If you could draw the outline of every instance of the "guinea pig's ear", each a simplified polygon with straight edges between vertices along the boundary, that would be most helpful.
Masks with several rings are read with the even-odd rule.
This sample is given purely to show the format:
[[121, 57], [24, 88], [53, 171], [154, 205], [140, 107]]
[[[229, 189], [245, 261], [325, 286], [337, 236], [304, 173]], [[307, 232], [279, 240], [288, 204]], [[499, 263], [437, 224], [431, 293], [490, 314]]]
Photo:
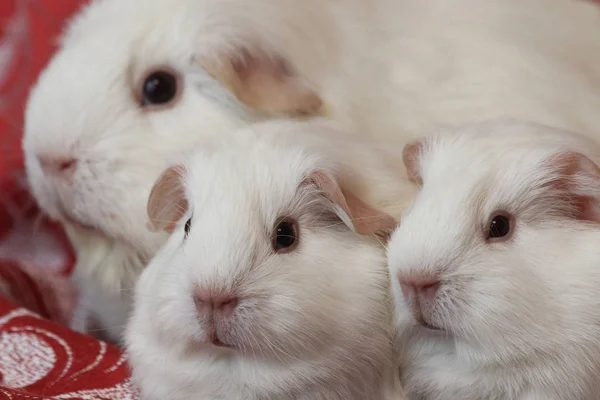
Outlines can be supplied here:
[[577, 219], [591, 221], [600, 223], [600, 169], [593, 161], [583, 154], [576, 152], [564, 152], [556, 155], [549, 160], [552, 168], [557, 173], [556, 178], [550, 183], [556, 188], [565, 194], [577, 204]]
[[340, 186], [335, 179], [325, 172], [321, 171], [314, 171], [304, 182], [304, 184], [310, 184], [315, 186], [334, 206], [334, 210], [340, 219], [350, 228], [360, 234], [377, 236], [387, 240], [397, 225], [397, 221], [393, 217], [386, 213], [372, 207], [357, 197], [350, 191]]
[[272, 116], [289, 116], [312, 115], [318, 114], [322, 106], [322, 100], [313, 87], [306, 80], [299, 76], [284, 59], [255, 50], [241, 49], [234, 55], [224, 55], [217, 59], [207, 58], [200, 59], [200, 63], [207, 72], [233, 92], [242, 103], [255, 110]]
[[184, 185], [185, 169], [182, 165], [177, 165], [169, 168], [163, 172], [153, 187], [149, 196], [147, 207], [147, 212], [149, 219], [149, 229], [154, 232], [163, 231], [172, 232], [180, 219], [186, 214], [188, 207]]
[[423, 184], [420, 167], [420, 157], [422, 153], [426, 143], [426, 139], [419, 139], [414, 141], [413, 141], [406, 144], [403, 149], [403, 162], [405, 166], [408, 178], [412, 182], [420, 186]]

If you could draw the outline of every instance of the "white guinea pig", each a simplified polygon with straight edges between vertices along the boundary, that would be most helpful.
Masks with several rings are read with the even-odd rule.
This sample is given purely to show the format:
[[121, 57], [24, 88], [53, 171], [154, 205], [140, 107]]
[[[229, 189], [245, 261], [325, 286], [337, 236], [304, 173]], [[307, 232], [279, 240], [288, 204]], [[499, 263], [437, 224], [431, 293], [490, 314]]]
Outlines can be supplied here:
[[133, 313], [126, 332], [127, 350], [135, 381], [141, 388], [143, 398], [149, 400], [225, 399], [230, 400], [372, 400], [405, 398], [396, 386], [399, 378], [394, 355], [391, 304], [384, 248], [374, 236], [386, 236], [397, 226], [394, 218], [371, 207], [345, 186], [339, 172], [343, 167], [321, 153], [281, 140], [284, 135], [271, 131], [249, 129], [229, 140], [216, 140], [165, 171], [154, 186], [148, 201], [148, 213], [152, 228], [172, 232], [170, 238], [145, 269], [137, 283]]
[[228, 134], [243, 125], [270, 117], [326, 114], [344, 125], [344, 130], [365, 137], [386, 138], [402, 145], [414, 134], [442, 123], [461, 123], [480, 116], [516, 115], [579, 129], [600, 125], [600, 70], [600, 8], [584, 2], [565, 0], [453, 0], [416, 1], [412, 0], [93, 0], [71, 21], [62, 38], [60, 48], [32, 90], [27, 106], [23, 147], [31, 190], [46, 213], [64, 223], [78, 255], [75, 276], [83, 296], [73, 327], [89, 331], [89, 315], [113, 340], [119, 338], [129, 307], [129, 292], [145, 263], [164, 242], [166, 235], [145, 230], [145, 200], [166, 159], [200, 143], [207, 136]]
[[495, 120], [421, 139], [405, 146], [404, 157], [409, 174], [421, 187], [414, 203], [402, 217], [402, 223], [390, 238], [388, 254], [398, 329], [398, 344], [402, 350], [403, 383], [410, 398], [433, 400], [461, 399], [478, 400], [547, 400], [600, 399], [600, 170], [596, 164], [600, 158], [600, 146], [588, 138], [553, 128], [524, 122]]

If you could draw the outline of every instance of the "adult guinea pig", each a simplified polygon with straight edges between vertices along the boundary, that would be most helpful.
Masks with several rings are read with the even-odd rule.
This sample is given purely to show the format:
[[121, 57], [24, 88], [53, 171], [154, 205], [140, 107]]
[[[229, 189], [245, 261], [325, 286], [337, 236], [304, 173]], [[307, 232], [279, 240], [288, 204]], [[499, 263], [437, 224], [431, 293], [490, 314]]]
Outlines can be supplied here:
[[129, 309], [130, 289], [145, 264], [166, 239], [166, 234], [148, 232], [144, 223], [146, 198], [166, 159], [200, 143], [206, 136], [225, 135], [249, 123], [274, 117], [327, 115], [344, 125], [344, 131], [366, 138], [385, 138], [402, 145], [416, 133], [438, 124], [459, 123], [481, 116], [516, 115], [583, 130], [600, 124], [600, 7], [572, 0], [465, 0], [424, 2], [411, 0], [340, 0], [336, 1], [306, 0], [94, 0], [71, 20], [62, 38], [60, 48], [33, 88], [27, 106], [23, 146], [30, 185], [36, 199], [47, 214], [64, 223], [78, 255], [74, 277], [84, 296], [72, 326], [85, 331], [103, 329], [108, 337], [117, 340]]
[[228, 140], [216, 140], [167, 169], [157, 181], [149, 197], [147, 209], [152, 229], [172, 231], [170, 238], [145, 269], [136, 286], [134, 309], [126, 333], [127, 349], [135, 380], [146, 400], [230, 399], [333, 400], [404, 399], [397, 385], [399, 378], [394, 354], [390, 295], [384, 250], [376, 236], [386, 237], [397, 224], [393, 217], [372, 207], [345, 186], [339, 172], [343, 167], [321, 153], [281, 140], [284, 134], [249, 129]]
[[550, 127], [525, 122], [496, 120], [422, 139], [407, 145], [404, 151], [406, 165], [413, 180], [420, 185], [420, 192], [390, 240], [388, 256], [396, 307], [398, 343], [402, 351], [403, 382], [410, 398], [433, 400], [450, 399], [545, 400], [600, 399], [600, 215], [600, 146], [588, 138]]

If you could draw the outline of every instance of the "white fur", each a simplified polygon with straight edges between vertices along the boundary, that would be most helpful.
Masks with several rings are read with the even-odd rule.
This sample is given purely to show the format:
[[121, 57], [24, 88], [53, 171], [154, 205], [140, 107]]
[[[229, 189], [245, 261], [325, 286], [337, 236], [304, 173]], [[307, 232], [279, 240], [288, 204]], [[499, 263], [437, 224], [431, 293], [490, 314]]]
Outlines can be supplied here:
[[[474, 119], [510, 115], [591, 133], [600, 123], [600, 10], [589, 2], [570, 0], [370, 0], [251, 0], [95, 0], [73, 19], [62, 40], [62, 45], [32, 91], [27, 107], [24, 142], [26, 164], [32, 191], [45, 212], [65, 223], [77, 251], [76, 281], [82, 282], [92, 316], [117, 340], [123, 320], [113, 323], [109, 303], [128, 308], [131, 287], [143, 266], [167, 237], [148, 232], [145, 225], [144, 202], [166, 159], [200, 143], [207, 136], [225, 134], [262, 117], [240, 104], [235, 97], [201, 68], [197, 59], [211, 57], [242, 44], [282, 56], [320, 92], [329, 116], [340, 122], [348, 133], [356, 132], [360, 137], [388, 139], [401, 145], [420, 132], [445, 124], [463, 123]], [[145, 73], [163, 64], [183, 75], [184, 91], [176, 107], [158, 111], [141, 110], [135, 97]], [[71, 184], [44, 176], [35, 156], [40, 153], [78, 157], [79, 166]]]
[[[134, 378], [146, 400], [206, 400], [210, 399], [249, 400], [269, 399], [334, 400], [403, 399], [402, 392], [396, 388], [398, 375], [395, 365], [388, 282], [384, 251], [377, 241], [357, 234], [339, 220], [332, 220], [325, 205], [315, 191], [299, 184], [315, 170], [336, 174], [343, 168], [324, 153], [294, 144], [289, 122], [275, 123], [242, 131], [229, 140], [213, 141], [187, 157], [185, 183], [189, 209], [167, 242], [143, 272], [136, 288], [134, 311], [126, 332], [127, 347]], [[196, 314], [193, 297], [194, 285], [236, 290], [241, 299], [231, 321], [219, 327], [220, 339], [236, 349], [222, 349], [205, 343], [205, 327]], [[292, 217], [299, 221], [299, 246], [288, 254], [274, 254], [270, 242], [271, 232], [279, 217]], [[184, 224], [191, 217], [190, 235], [184, 240]]]
[[[402, 351], [403, 382], [410, 398], [433, 400], [459, 399], [482, 400], [563, 400], [600, 398], [600, 252], [600, 226], [574, 219], [567, 213], [571, 208], [568, 195], [551, 191], [545, 184], [556, 176], [546, 160], [565, 151], [576, 151], [586, 155], [596, 162], [600, 161], [600, 146], [587, 138], [549, 127], [522, 122], [496, 120], [466, 127], [427, 138], [419, 159], [423, 185], [414, 203], [402, 217], [402, 222], [389, 242], [388, 257], [396, 308], [399, 347]], [[398, 281], [399, 274], [435, 274], [443, 283], [434, 302], [427, 306], [427, 322], [445, 330], [430, 330], [416, 323], [403, 298]], [[504, 210], [515, 216], [513, 237], [503, 242], [485, 242], [490, 219], [497, 210]]]

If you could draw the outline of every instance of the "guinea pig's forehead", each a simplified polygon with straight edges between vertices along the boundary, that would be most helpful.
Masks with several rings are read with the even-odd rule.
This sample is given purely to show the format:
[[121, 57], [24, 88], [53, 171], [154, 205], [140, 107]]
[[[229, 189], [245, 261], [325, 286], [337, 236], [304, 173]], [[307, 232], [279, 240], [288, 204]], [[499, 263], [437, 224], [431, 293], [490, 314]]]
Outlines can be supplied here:
[[290, 179], [289, 171], [286, 171], [287, 163], [269, 163], [267, 159], [260, 161], [247, 157], [240, 153], [228, 152], [201, 158], [195, 162], [191, 169], [188, 179], [188, 187], [194, 201], [201, 206], [224, 209], [229, 208], [238, 211], [245, 207], [249, 213], [264, 219], [270, 219], [270, 215], [282, 214], [295, 197], [301, 177], [299, 173]]
[[544, 184], [549, 176], [545, 164], [545, 157], [528, 156], [524, 153], [522, 158], [511, 163], [507, 163], [503, 169], [495, 170], [494, 177], [490, 180], [495, 183], [492, 186], [497, 197], [507, 203], [516, 204], [525, 199], [534, 193], [539, 193], [539, 190], [544, 187]]
[[419, 194], [412, 210], [418, 210], [418, 219], [434, 219], [439, 222], [444, 221], [455, 221], [458, 219], [465, 219], [477, 204], [481, 193], [485, 192], [485, 186], [474, 184], [464, 181], [451, 181], [440, 179], [435, 179], [426, 183]]
[[528, 159], [526, 154], [515, 152], [515, 154], [500, 157], [496, 160], [490, 159], [490, 164], [499, 160], [493, 168], [468, 168], [454, 174], [447, 175], [441, 174], [433, 179], [432, 185], [437, 189], [431, 197], [444, 202], [444, 209], [448, 211], [448, 217], [455, 218], [450, 210], [470, 210], [469, 214], [478, 219], [487, 219], [490, 213], [500, 210], [510, 212], [518, 212], [526, 200], [529, 200], [532, 194], [536, 193], [544, 177], [540, 173], [540, 161], [534, 157]]
[[71, 46], [78, 42], [87, 42], [103, 36], [111, 46], [116, 45], [120, 42], [124, 42], [134, 39], [144, 33], [149, 34], [158, 26], [161, 19], [167, 24], [170, 16], [176, 13], [177, 7], [173, 7], [172, 3], [159, 0], [146, 0], [142, 2], [135, 0], [104, 0], [91, 2], [88, 6], [82, 9], [69, 23], [68, 28], [63, 36], [61, 41], [64, 46]]
[[[117, 74], [129, 74], [138, 75], [153, 67], [163, 67], [183, 60], [182, 48], [187, 49], [185, 61], [189, 60], [192, 34], [190, 24], [178, 24], [177, 21], [188, 20], [189, 16], [185, 18], [180, 17], [186, 7], [173, 7], [169, 2], [149, 0], [147, 5], [131, 0], [96, 2], [104, 4], [91, 12], [84, 14], [74, 22], [64, 38], [62, 50], [66, 57], [65, 67], [79, 68], [84, 67], [100, 79], [107, 79], [107, 70]], [[91, 64], [95, 68], [88, 68]]]

